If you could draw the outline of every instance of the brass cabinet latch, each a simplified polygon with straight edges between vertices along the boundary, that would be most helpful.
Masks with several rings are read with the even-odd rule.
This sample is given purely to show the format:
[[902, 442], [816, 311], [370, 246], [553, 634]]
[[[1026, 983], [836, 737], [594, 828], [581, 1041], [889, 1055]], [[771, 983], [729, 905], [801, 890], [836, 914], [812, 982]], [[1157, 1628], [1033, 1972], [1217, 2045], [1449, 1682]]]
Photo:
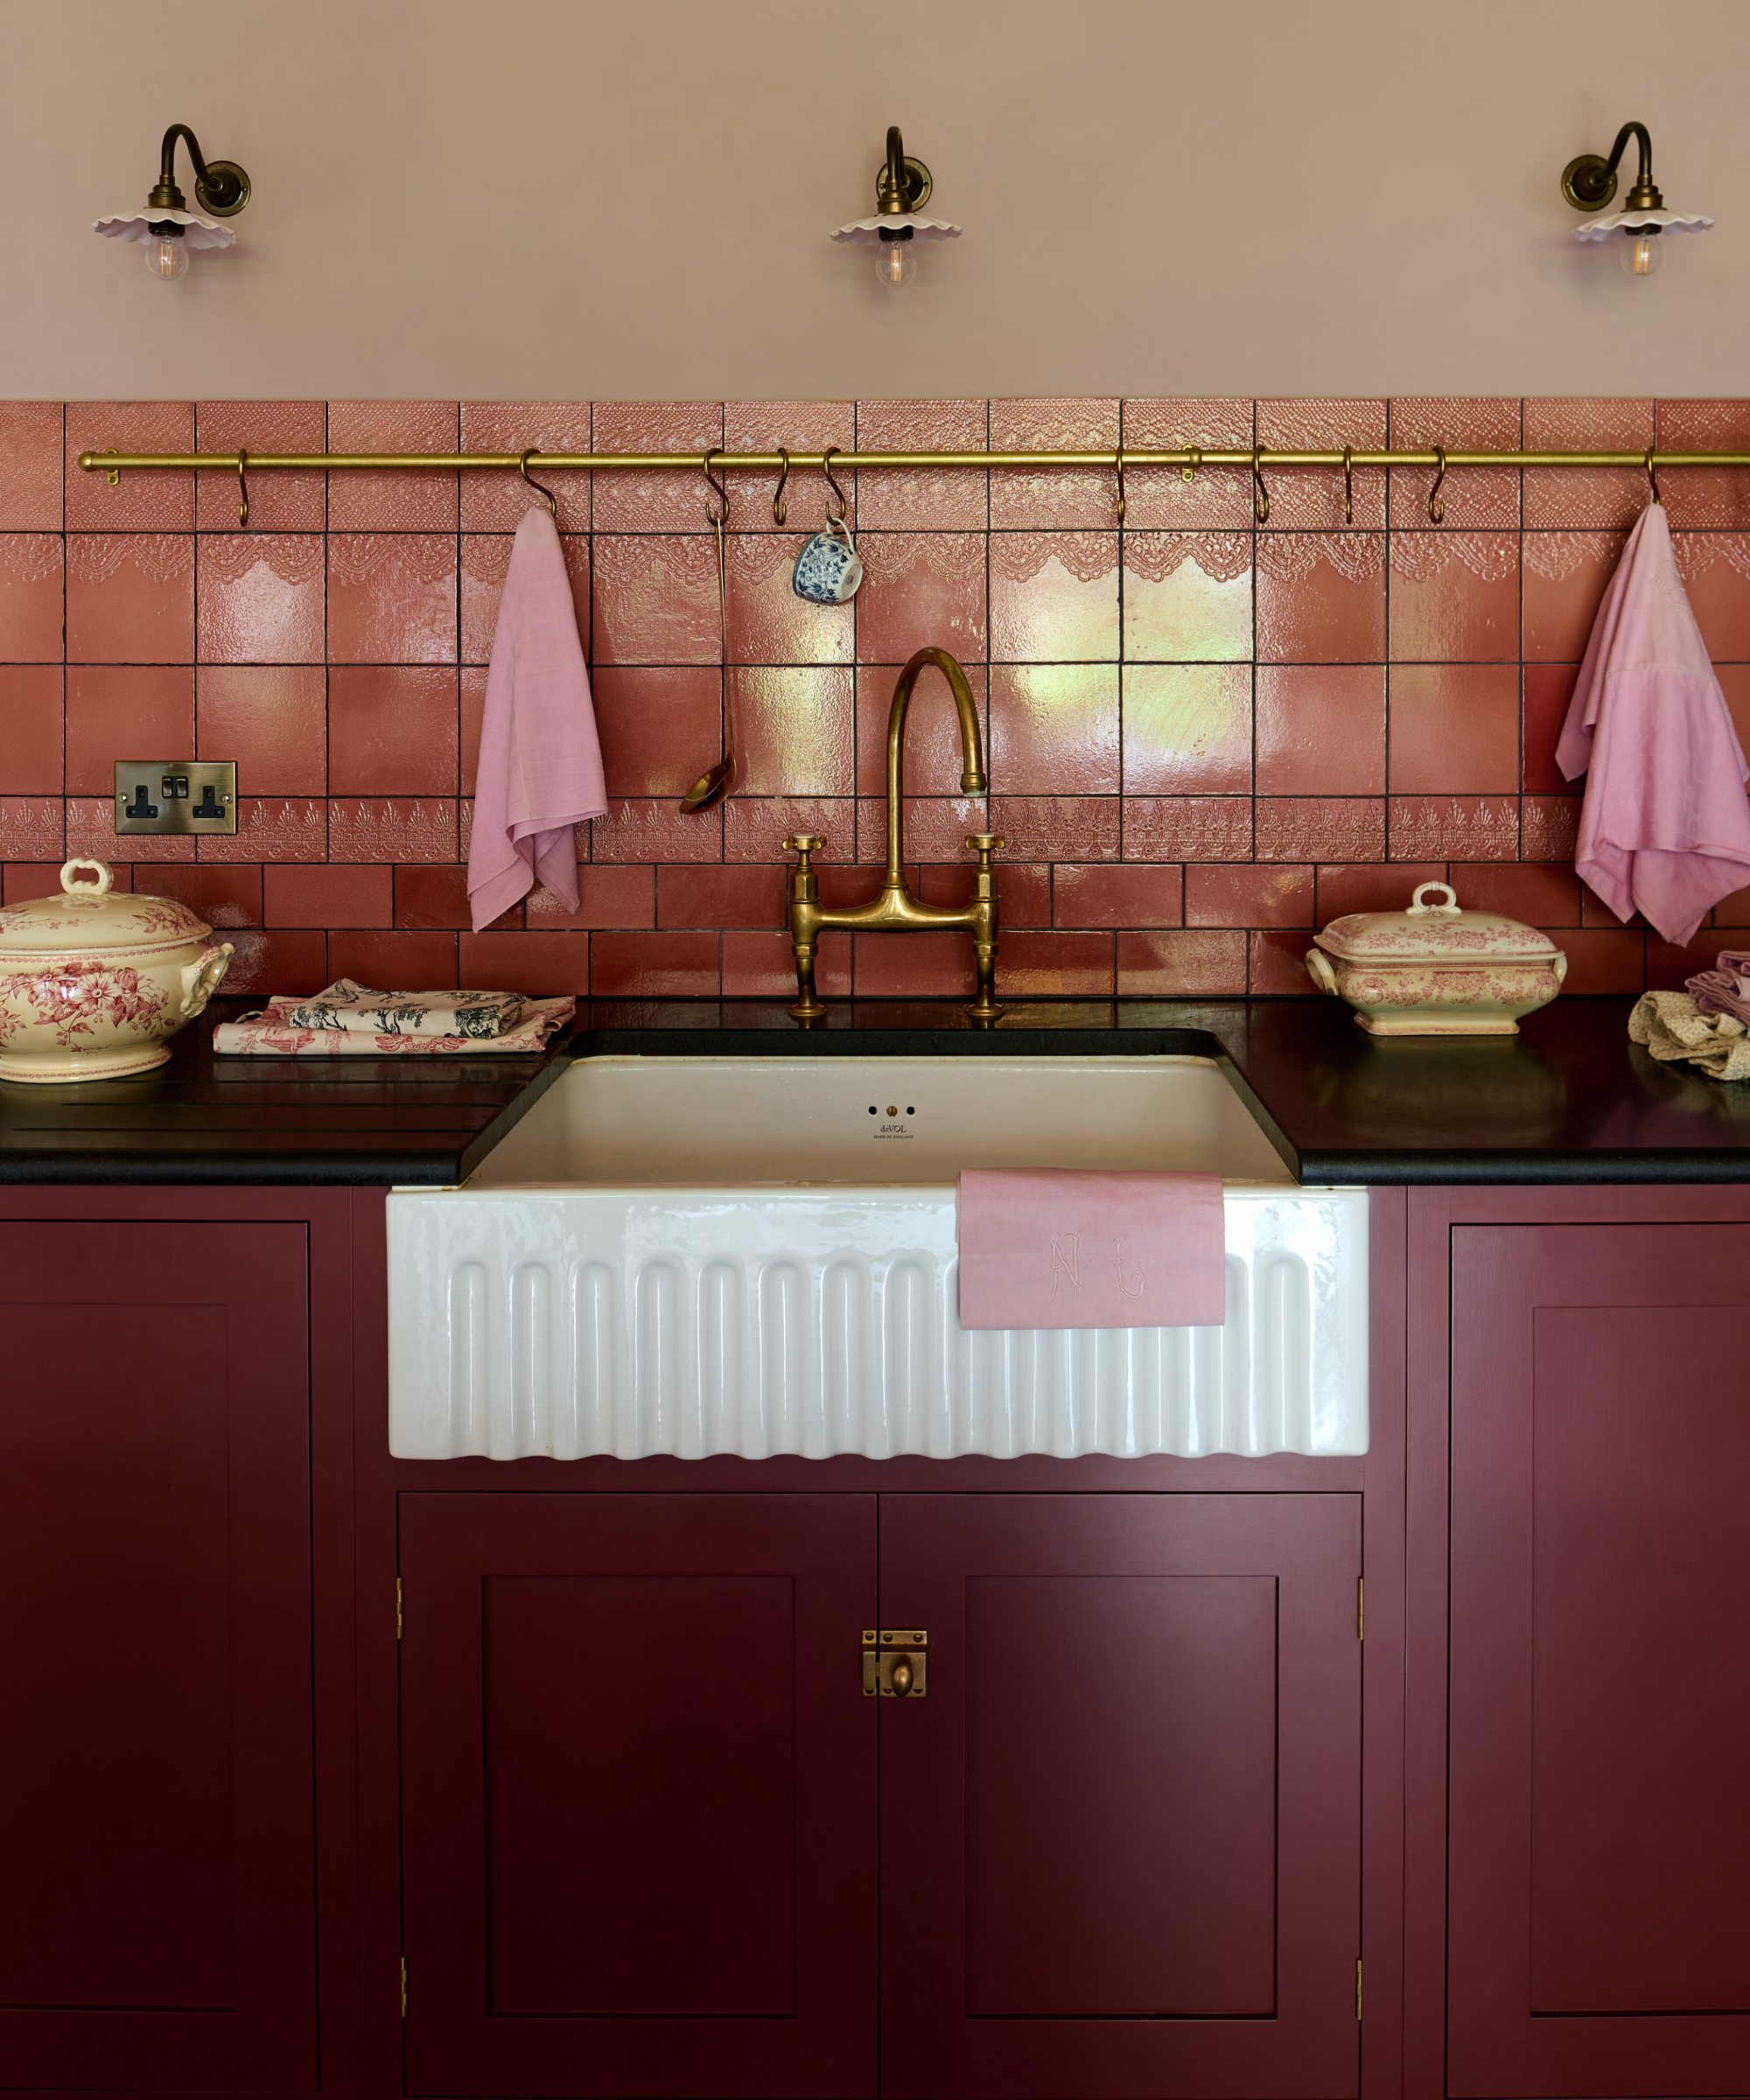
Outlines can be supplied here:
[[924, 1698], [927, 1689], [927, 1632], [913, 1630], [864, 1629], [862, 1635], [862, 1682], [864, 1697]]

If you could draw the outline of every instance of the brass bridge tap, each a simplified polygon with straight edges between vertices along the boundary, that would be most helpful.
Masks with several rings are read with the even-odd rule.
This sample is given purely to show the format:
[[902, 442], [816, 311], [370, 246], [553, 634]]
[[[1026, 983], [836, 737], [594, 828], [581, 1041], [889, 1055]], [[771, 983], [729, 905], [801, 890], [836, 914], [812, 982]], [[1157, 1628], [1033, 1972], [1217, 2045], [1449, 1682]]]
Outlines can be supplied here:
[[998, 939], [998, 897], [992, 854], [1005, 843], [996, 835], [969, 835], [966, 843], [979, 853], [973, 899], [963, 907], [937, 907], [922, 903], [912, 892], [902, 868], [902, 754], [906, 721], [914, 684], [922, 668], [934, 664], [948, 680], [958, 715], [962, 757], [962, 790], [969, 794], [984, 793], [987, 786], [980, 733], [971, 690], [961, 666], [947, 651], [932, 647], [920, 649], [906, 663], [895, 687], [888, 724], [886, 771], [887, 848], [886, 877], [878, 897], [867, 906], [825, 909], [818, 902], [818, 877], [809, 857], [826, 843], [820, 836], [799, 835], [784, 839], [783, 846], [799, 856], [790, 877], [788, 919], [798, 980], [798, 1000], [788, 1010], [797, 1020], [816, 1020], [826, 1012], [815, 987], [815, 968], [819, 934], [823, 930], [966, 929], [973, 934], [976, 962], [976, 999], [966, 1011], [976, 1021], [994, 1022], [1003, 1011], [994, 999], [994, 971]]

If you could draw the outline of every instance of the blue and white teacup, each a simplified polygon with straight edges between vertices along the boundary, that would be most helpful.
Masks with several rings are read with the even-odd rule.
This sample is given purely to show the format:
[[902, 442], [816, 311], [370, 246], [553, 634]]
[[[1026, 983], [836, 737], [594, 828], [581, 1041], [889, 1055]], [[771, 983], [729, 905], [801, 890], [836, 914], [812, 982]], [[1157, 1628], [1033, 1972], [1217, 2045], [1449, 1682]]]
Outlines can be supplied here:
[[797, 595], [816, 603], [829, 605], [845, 602], [853, 597], [863, 578], [864, 568], [844, 521], [830, 520], [826, 528], [809, 538], [798, 555], [793, 576], [793, 589]]

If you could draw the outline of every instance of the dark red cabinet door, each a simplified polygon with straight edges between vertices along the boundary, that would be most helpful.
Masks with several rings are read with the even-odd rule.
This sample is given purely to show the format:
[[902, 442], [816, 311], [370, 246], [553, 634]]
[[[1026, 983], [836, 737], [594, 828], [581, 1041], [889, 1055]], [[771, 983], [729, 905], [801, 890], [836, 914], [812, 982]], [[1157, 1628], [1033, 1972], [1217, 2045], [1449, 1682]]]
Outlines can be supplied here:
[[1453, 1231], [1450, 1726], [1449, 2068], [1453, 2095], [1711, 2095], [1750, 2091], [1750, 1226], [1463, 1227]]
[[875, 1713], [860, 1689], [860, 1636], [874, 1609], [875, 1498], [863, 1495], [411, 1494], [402, 1497], [403, 1816], [409, 2091], [418, 2095], [872, 2094], [876, 2085]]
[[306, 1233], [304, 1225], [36, 1222], [0, 1223], [0, 2086], [243, 2093], [314, 2090], [317, 2075], [312, 1770]]
[[924, 1698], [880, 1700], [883, 2092], [893, 2095], [1149, 2095], [1286, 2100], [1357, 2091], [1360, 1785], [1359, 1498], [1333, 1495], [995, 1495], [882, 1497], [881, 1625], [928, 1634]]

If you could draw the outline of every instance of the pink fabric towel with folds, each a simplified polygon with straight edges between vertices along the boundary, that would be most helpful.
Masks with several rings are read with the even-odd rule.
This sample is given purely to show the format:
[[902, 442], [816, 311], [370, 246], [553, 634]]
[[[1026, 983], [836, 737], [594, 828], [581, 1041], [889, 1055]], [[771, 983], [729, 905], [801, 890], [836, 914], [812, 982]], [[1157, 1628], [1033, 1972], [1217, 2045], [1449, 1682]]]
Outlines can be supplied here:
[[1568, 779], [1587, 774], [1576, 857], [1578, 872], [1620, 919], [1640, 911], [1669, 942], [1685, 945], [1715, 902], [1750, 883], [1750, 801], [1745, 794], [1746, 759], [1678, 573], [1665, 511], [1655, 502], [1636, 522], [1600, 610], [1555, 755]]
[[960, 1324], [963, 1329], [1114, 1328], [1187, 1325], [1220, 1326], [1225, 1320], [1224, 1224], [1221, 1181], [1215, 1174], [1067, 1170], [962, 1172], [958, 1179], [956, 1214]]
[[473, 929], [478, 932], [540, 883], [573, 911], [578, 900], [574, 824], [606, 812], [605, 782], [588, 675], [560, 538], [550, 514], [538, 506], [526, 513], [516, 531], [492, 647], [480, 740], [467, 883]]

